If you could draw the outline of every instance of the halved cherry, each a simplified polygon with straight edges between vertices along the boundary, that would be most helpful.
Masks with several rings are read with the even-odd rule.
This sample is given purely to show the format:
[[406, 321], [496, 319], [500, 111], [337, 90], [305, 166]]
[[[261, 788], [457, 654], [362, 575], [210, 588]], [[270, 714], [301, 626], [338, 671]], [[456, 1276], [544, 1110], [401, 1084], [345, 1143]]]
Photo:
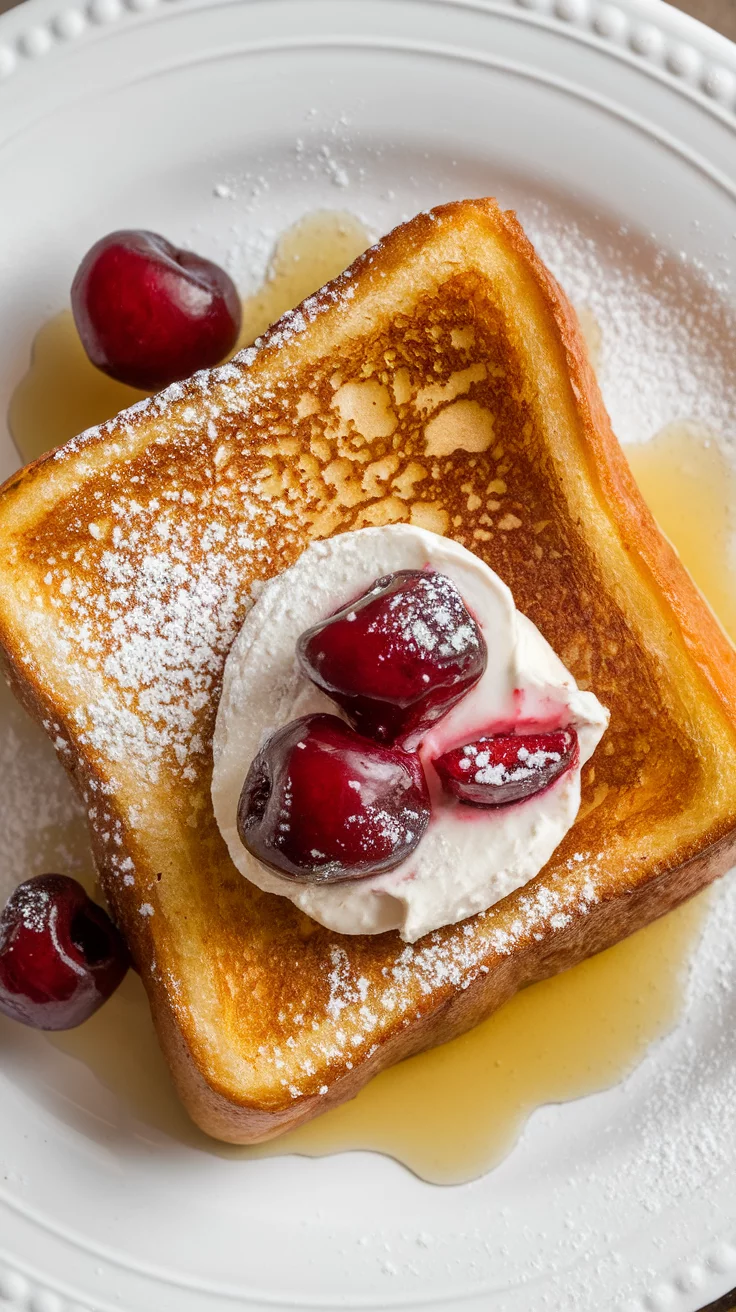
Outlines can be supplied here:
[[432, 762], [446, 791], [464, 802], [483, 807], [496, 807], [523, 800], [546, 788], [574, 763], [577, 756], [577, 736], [574, 730], [567, 729], [552, 732], [535, 734], [503, 734], [485, 737], [447, 752]]
[[29, 879], [15, 889], [0, 918], [0, 1011], [24, 1024], [45, 1030], [60, 1030], [75, 1027], [94, 1013], [118, 986], [128, 969], [129, 959], [124, 940], [106, 912], [91, 900], [76, 879], [49, 873]]
[[392, 869], [413, 852], [427, 826], [430, 813], [429, 795], [422, 767], [416, 754], [388, 748], [366, 740], [335, 716], [320, 714], [297, 719], [271, 735], [250, 767], [238, 802], [238, 830], [245, 848], [260, 861], [292, 879], [321, 883], [357, 879]]
[[367, 592], [300, 636], [297, 649], [301, 665], [311, 680], [341, 706], [356, 730], [378, 741], [392, 743], [422, 731], [442, 716], [478, 682], [486, 666], [487, 648], [479, 628], [451, 579], [430, 570], [403, 570], [378, 579]]

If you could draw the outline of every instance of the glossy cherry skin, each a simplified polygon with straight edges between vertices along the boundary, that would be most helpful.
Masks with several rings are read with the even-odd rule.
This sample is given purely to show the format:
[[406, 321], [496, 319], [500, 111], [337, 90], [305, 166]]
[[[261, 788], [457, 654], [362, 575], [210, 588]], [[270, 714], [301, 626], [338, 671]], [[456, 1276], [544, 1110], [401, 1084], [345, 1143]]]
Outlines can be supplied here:
[[368, 742], [336, 716], [316, 714], [293, 721], [273, 734], [251, 765], [241, 793], [238, 811], [238, 830], [245, 848], [262, 863], [291, 878], [315, 884], [358, 879], [394, 868], [414, 851], [429, 822], [430, 804], [426, 781], [418, 756]]
[[531, 734], [503, 734], [480, 738], [474, 742], [447, 752], [432, 762], [445, 790], [463, 802], [482, 807], [498, 807], [523, 800], [545, 789], [576, 762], [578, 754], [577, 736], [572, 728], [547, 733]]
[[87, 252], [78, 269], [71, 288], [72, 309], [79, 336], [92, 363], [118, 381], [152, 392], [220, 362], [236, 344], [241, 322], [241, 304], [235, 285], [223, 269], [205, 258], [176, 247], [156, 233], [140, 230], [119, 230], [104, 237]]
[[478, 682], [486, 666], [487, 648], [479, 628], [450, 578], [430, 570], [403, 570], [378, 579], [366, 593], [302, 635], [296, 648], [303, 669], [313, 682], [342, 707], [355, 729], [379, 742], [395, 743], [420, 734], [443, 715]]
[[123, 938], [105, 911], [90, 900], [82, 886], [71, 877], [49, 874], [29, 879], [14, 890], [0, 918], [0, 1012], [27, 1025], [44, 1030], [61, 1030], [75, 1027], [92, 1015], [118, 986], [128, 969], [129, 957]]

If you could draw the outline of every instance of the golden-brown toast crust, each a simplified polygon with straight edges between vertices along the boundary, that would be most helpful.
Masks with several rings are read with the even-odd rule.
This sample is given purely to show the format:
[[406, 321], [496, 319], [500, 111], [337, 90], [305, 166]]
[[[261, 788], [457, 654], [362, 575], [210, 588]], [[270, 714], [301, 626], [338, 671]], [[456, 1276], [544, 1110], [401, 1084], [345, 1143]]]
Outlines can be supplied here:
[[370, 1079], [397, 1062], [455, 1038], [477, 1025], [523, 988], [569, 968], [616, 943], [675, 908], [733, 867], [736, 860], [736, 838], [732, 834], [679, 868], [676, 879], [669, 873], [645, 884], [629, 897], [622, 896], [597, 905], [586, 918], [580, 917], [556, 935], [554, 942], [535, 943], [498, 963], [495, 969], [477, 977], [468, 988], [454, 991], [444, 1003], [384, 1042], [366, 1062], [338, 1078], [323, 1097], [317, 1095], [275, 1112], [242, 1107], [214, 1093], [198, 1071], [178, 1028], [171, 1024], [169, 1008], [152, 1003], [157, 1030], [168, 1059], [180, 1095], [194, 1121], [215, 1138], [236, 1144], [260, 1142], [275, 1137], [356, 1096]]
[[[15, 691], [53, 737], [88, 806], [95, 854], [108, 898], [131, 943], [180, 1094], [197, 1123], [217, 1137], [243, 1143], [271, 1137], [352, 1096], [378, 1069], [467, 1029], [526, 984], [573, 964], [663, 914], [730, 866], [736, 843], [736, 655], [642, 501], [609, 423], [572, 308], [511, 215], [488, 200], [444, 206], [399, 228], [232, 365], [177, 388], [14, 475], [0, 494], [0, 638]], [[583, 801], [578, 821], [538, 879], [488, 912], [405, 949], [395, 935], [343, 938], [310, 923], [287, 902], [262, 894], [236, 874], [216, 828], [209, 799], [211, 735], [222, 663], [247, 606], [251, 584], [287, 566], [312, 537], [401, 518], [447, 532], [488, 560], [575, 675], [612, 709], [611, 729], [583, 776]]]

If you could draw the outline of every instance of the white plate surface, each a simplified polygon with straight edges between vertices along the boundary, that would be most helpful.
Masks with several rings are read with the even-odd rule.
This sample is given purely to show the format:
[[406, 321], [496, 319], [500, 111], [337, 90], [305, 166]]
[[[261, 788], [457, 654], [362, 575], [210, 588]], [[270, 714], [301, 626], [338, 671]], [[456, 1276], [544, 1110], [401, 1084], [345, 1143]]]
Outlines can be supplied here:
[[[125, 226], [152, 227], [228, 262], [242, 285], [262, 271], [272, 237], [297, 217], [320, 206], [351, 209], [376, 231], [442, 198], [493, 193], [515, 206], [577, 303], [593, 308], [603, 329], [602, 381], [615, 426], [624, 440], [644, 440], [668, 421], [695, 417], [735, 444], [736, 49], [658, 1], [541, 0], [452, 3], [441, 0], [258, 0], [204, 4], [182, 0], [30, 0], [0, 21], [0, 414], [27, 364], [30, 343], [41, 322], [64, 305], [78, 255], [106, 229]], [[456, 1308], [511, 1312], [691, 1311], [736, 1283], [736, 985], [732, 978], [736, 886], [723, 883], [698, 954], [686, 1018], [624, 1085], [581, 1102], [537, 1111], [515, 1151], [494, 1173], [471, 1185], [441, 1189], [424, 1184], [387, 1159], [363, 1153], [316, 1161], [290, 1158], [244, 1164], [189, 1147], [144, 1123], [88, 1071], [37, 1034], [0, 1025], [0, 1306], [37, 1312], [207, 1312], [291, 1308]], [[36, 831], [56, 833], [75, 804], [44, 740], [18, 754], [19, 712], [5, 709], [0, 741], [0, 893], [50, 860]], [[0, 427], [0, 473], [17, 464], [9, 435]], [[224, 181], [234, 197], [214, 195]]]

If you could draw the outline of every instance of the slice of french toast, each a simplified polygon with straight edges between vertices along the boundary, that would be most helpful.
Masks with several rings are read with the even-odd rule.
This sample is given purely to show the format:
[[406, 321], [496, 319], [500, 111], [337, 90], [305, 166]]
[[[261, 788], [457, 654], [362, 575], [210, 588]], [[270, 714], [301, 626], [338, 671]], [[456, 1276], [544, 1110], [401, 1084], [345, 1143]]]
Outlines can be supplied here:
[[[609, 424], [573, 311], [512, 216], [487, 199], [442, 206], [398, 228], [230, 364], [174, 386], [13, 476], [0, 493], [0, 637], [10, 678], [21, 701], [45, 726], [84, 798], [102, 884], [133, 951], [180, 1094], [194, 1119], [212, 1135], [239, 1143], [269, 1138], [350, 1097], [380, 1068], [468, 1029], [522, 987], [596, 952], [664, 913], [729, 867], [736, 849], [736, 654], [646, 509]], [[490, 563], [584, 688], [591, 687], [612, 713], [609, 731], [584, 773], [580, 817], [539, 877], [483, 914], [406, 947], [395, 934], [343, 938], [314, 924], [285, 900], [262, 893], [236, 873], [215, 823], [210, 797], [211, 744], [223, 663], [259, 583], [290, 564], [314, 537], [405, 520], [452, 536]]]

